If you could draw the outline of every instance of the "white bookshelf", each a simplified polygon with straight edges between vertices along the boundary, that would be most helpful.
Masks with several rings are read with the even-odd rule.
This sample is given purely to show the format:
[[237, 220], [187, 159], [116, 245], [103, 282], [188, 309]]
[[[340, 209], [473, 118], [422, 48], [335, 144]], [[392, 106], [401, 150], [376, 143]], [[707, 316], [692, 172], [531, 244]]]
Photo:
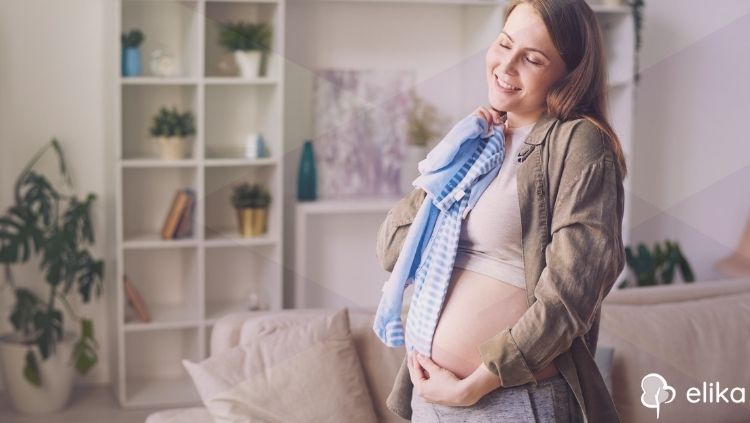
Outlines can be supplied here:
[[[114, 121], [116, 199], [117, 265], [115, 383], [119, 404], [126, 406], [197, 404], [199, 397], [180, 361], [186, 359], [196, 361], [207, 357], [211, 328], [222, 315], [247, 308], [245, 300], [252, 290], [263, 294], [269, 309], [277, 310], [283, 308], [283, 224], [283, 98], [285, 1], [141, 0], [119, 0], [113, 38], [119, 57], [121, 33], [137, 27], [146, 35], [141, 47], [143, 76], [121, 77], [117, 66]], [[247, 78], [220, 75], [215, 64], [224, 52], [217, 42], [219, 23], [229, 21], [269, 22], [273, 25], [272, 49], [263, 78]], [[197, 132], [189, 159], [166, 161], [159, 159], [156, 142], [148, 134], [152, 118], [162, 105], [194, 112]], [[240, 237], [230, 197], [235, 182], [265, 183], [272, 195], [266, 234], [251, 238]], [[177, 189], [191, 187], [196, 195], [193, 235], [188, 239], [162, 240], [159, 233]], [[144, 323], [130, 316], [122, 288], [124, 274], [136, 286], [147, 304], [153, 321]], [[149, 52], [159, 45], [174, 54], [180, 71], [174, 77], [162, 77], [150, 75]], [[246, 134], [261, 131], [271, 153], [271, 158], [250, 159], [239, 156]]]
[[[484, 77], [484, 58], [487, 49], [502, 28], [506, 2], [489, 0], [288, 0], [287, 25], [296, 29], [288, 35], [287, 54], [295, 63], [287, 68], [287, 93], [289, 139], [298, 142], [315, 137], [312, 121], [298, 116], [312, 116], [310, 101], [315, 70], [320, 68], [387, 69], [413, 69], [417, 75], [416, 88], [419, 93], [455, 122], [480, 105], [487, 103], [487, 89]], [[295, 264], [295, 300], [298, 308], [334, 305], [346, 290], [342, 288], [328, 289], [331, 298], [312, 297], [310, 283], [338, 288], [350, 284], [355, 273], [360, 293], [345, 296], [345, 300], [364, 306], [376, 306], [380, 296], [371, 287], [379, 288], [385, 275], [373, 266], [376, 226], [398, 199], [349, 201], [321, 199], [311, 203], [296, 203], [296, 213], [285, 220], [290, 230], [285, 244], [290, 245], [288, 261]], [[608, 63], [610, 120], [621, 141], [629, 165], [632, 156], [634, 99], [634, 29], [630, 6], [592, 5], [604, 31]], [[339, 249], [324, 256], [312, 246], [322, 231], [316, 226], [325, 228], [326, 236], [342, 245]], [[623, 230], [625, 244], [630, 242], [630, 200], [626, 198]], [[363, 271], [341, 271], [335, 274], [327, 270], [350, 265]], [[287, 165], [288, 182], [296, 181], [296, 168]], [[362, 245], [348, 238], [346, 233], [356, 229]], [[630, 177], [625, 182], [626, 197], [630, 194]], [[299, 145], [290, 145], [289, 151], [299, 151]], [[297, 185], [289, 183], [286, 189], [295, 190]], [[352, 219], [357, 219], [359, 225], [348, 223]], [[326, 245], [326, 252], [336, 245]], [[387, 31], [383, 30], [383, 22], [387, 22]]]

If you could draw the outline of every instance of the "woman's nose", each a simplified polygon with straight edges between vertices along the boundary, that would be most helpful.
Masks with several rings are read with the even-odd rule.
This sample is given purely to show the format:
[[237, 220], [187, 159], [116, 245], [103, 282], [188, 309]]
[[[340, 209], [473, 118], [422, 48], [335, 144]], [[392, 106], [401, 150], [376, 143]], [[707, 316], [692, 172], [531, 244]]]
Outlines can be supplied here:
[[516, 75], [516, 61], [515, 57], [511, 55], [508, 55], [500, 60], [498, 68], [499, 74], [498, 76], [502, 77], [502, 74]]

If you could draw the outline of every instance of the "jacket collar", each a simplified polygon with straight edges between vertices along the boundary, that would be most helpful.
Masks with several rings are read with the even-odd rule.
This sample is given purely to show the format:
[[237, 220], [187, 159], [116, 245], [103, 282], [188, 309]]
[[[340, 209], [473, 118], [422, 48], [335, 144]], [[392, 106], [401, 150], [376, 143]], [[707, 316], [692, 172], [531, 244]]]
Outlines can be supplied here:
[[[527, 144], [537, 145], [542, 143], [553, 124], [558, 120], [558, 119], [548, 114], [546, 108], [537, 121], [527, 137], [524, 141]], [[507, 112], [503, 112], [500, 117], [504, 122], [507, 118]]]

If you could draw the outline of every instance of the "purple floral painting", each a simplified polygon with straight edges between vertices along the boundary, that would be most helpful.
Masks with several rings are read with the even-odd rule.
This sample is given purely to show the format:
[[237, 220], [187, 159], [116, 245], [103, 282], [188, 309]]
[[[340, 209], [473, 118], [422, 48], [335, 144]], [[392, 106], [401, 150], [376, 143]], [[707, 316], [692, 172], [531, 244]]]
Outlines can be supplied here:
[[411, 104], [409, 90], [414, 84], [415, 76], [413, 71], [389, 70], [357, 70], [323, 69], [318, 72], [314, 82], [314, 144], [318, 177], [319, 196], [326, 199], [361, 197], [400, 196], [400, 175], [406, 142], [407, 114]]

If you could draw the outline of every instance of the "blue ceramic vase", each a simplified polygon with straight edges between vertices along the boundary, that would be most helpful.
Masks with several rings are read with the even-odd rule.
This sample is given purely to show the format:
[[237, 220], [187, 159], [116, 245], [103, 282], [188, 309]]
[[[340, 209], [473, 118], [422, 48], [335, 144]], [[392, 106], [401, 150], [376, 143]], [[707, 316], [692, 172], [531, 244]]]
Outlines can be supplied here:
[[311, 201], [316, 199], [316, 173], [312, 140], [306, 140], [304, 143], [299, 164], [298, 181], [298, 200], [303, 201]]

